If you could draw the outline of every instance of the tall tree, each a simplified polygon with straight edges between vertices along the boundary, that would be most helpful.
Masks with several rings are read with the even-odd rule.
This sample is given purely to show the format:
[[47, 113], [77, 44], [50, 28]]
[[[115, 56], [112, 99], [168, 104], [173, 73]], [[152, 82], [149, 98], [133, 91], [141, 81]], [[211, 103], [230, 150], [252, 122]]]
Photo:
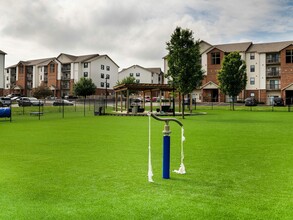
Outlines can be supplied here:
[[181, 27], [177, 27], [171, 36], [171, 40], [166, 43], [168, 52], [167, 58], [169, 69], [166, 76], [170, 80], [177, 91], [181, 92], [182, 98], [182, 118], [184, 118], [184, 96], [192, 92], [196, 88], [201, 85], [203, 77], [203, 72], [201, 64], [201, 57], [199, 45], [199, 40], [195, 41], [193, 37], [193, 32], [188, 29], [182, 29]]
[[95, 94], [96, 89], [96, 85], [92, 82], [92, 79], [88, 78], [86, 78], [82, 77], [76, 84], [75, 82], [73, 89], [75, 94], [79, 96], [83, 96], [84, 98], [84, 117], [85, 115], [85, 104], [86, 96], [92, 95]]
[[225, 56], [223, 62], [221, 70], [219, 72], [218, 77], [220, 89], [225, 95], [228, 95], [232, 97], [232, 109], [234, 112], [234, 105], [235, 99], [243, 89], [245, 89], [247, 81], [246, 69], [246, 65], [244, 60], [241, 59], [241, 55], [237, 52], [231, 52], [231, 53]]

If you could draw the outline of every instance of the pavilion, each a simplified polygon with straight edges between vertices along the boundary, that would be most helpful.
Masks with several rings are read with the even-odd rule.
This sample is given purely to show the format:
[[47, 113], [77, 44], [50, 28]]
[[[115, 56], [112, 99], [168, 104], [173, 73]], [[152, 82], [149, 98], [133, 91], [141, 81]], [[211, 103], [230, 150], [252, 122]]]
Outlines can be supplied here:
[[[129, 99], [130, 91], [139, 91], [143, 93], [143, 107], [145, 110], [145, 97], [146, 93], [150, 93], [150, 110], [152, 113], [153, 109], [152, 96], [154, 92], [158, 91], [160, 95], [163, 92], [174, 92], [177, 90], [168, 84], [148, 84], [138, 83], [134, 83], [132, 84], [124, 84], [118, 85], [114, 87], [115, 95], [115, 109], [116, 113], [118, 110], [119, 96], [120, 98], [120, 110], [122, 113], [123, 109], [123, 92], [125, 96], [125, 90], [126, 92], [126, 110], [128, 114], [130, 111]], [[160, 110], [162, 110], [162, 99], [160, 99]], [[180, 102], [180, 94], [179, 96], [179, 104]], [[175, 111], [174, 107], [172, 111]], [[174, 101], [173, 104], [174, 106]]]

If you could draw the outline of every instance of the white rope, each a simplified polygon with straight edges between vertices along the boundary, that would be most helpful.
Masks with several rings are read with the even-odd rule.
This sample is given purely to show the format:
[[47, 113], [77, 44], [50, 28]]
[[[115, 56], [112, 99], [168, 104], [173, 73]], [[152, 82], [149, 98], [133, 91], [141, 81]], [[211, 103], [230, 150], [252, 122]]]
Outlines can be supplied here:
[[184, 163], [184, 148], [183, 143], [185, 140], [184, 133], [184, 129], [182, 125], [181, 132], [181, 162], [180, 166], [178, 170], [175, 170], [173, 171], [179, 174], [185, 174], [186, 172], [185, 167], [183, 161]]
[[151, 114], [149, 111], [148, 114], [147, 114], [149, 118], [149, 124], [148, 129], [149, 127], [148, 131], [149, 135], [147, 136], [149, 137], [148, 144], [149, 144], [148, 149], [149, 156], [148, 159], [148, 181], [150, 182], [154, 182], [152, 178], [153, 176], [152, 166], [151, 159]]

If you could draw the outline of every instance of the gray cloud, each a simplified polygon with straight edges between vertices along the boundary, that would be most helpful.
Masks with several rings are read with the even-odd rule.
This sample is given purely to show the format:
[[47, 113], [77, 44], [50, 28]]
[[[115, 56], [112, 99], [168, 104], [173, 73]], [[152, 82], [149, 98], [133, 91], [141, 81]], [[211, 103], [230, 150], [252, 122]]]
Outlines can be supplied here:
[[207, 0], [188, 0], [184, 1], [176, 0], [148, 1], [126, 0], [122, 1], [108, 0], [58, 0], [54, 1], [38, 0], [15, 0], [11, 2], [4, 0], [0, 0], [1, 5], [0, 12], [0, 35], [1, 49], [8, 53], [6, 59], [8, 65], [21, 60], [43, 57], [56, 56], [62, 52], [77, 54], [96, 53], [106, 53], [111, 57], [123, 68], [135, 64], [139, 64], [146, 67], [155, 66], [163, 66], [162, 57], [166, 54], [165, 45], [176, 26], [192, 29], [196, 39], [200, 38], [211, 43], [222, 43], [244, 41], [268, 41], [291, 40], [293, 30], [292, 17], [292, 4], [287, 0], [276, 1], [272, 0], [245, 0], [223, 0], [219, 1]]

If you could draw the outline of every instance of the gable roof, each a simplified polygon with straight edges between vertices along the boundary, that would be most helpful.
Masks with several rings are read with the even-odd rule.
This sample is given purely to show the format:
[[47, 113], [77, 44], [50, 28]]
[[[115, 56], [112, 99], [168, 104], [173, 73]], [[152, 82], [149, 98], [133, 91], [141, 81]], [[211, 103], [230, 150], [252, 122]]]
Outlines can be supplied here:
[[135, 68], [137, 67], [145, 70], [151, 73], [155, 73], [159, 74], [163, 73], [161, 69], [162, 68], [153, 67], [155, 68], [146, 68], [139, 65], [133, 65], [127, 68], [122, 69], [119, 73], [123, 72], [131, 68]]
[[6, 55], [6, 53], [4, 51], [0, 50], [0, 54], [2, 54]]
[[19, 61], [19, 63], [17, 65], [21, 63], [27, 66], [43, 65], [41, 66], [48, 65], [45, 63], [49, 63], [57, 58], [53, 57], [51, 58], [47, 58], [32, 60], [23, 61]]
[[218, 89], [219, 87], [217, 84], [211, 81], [208, 82], [199, 88], [204, 89]]
[[236, 51], [243, 52], [247, 51], [248, 49], [252, 44], [252, 42], [245, 42], [241, 43], [237, 43], [225, 44], [215, 45], [208, 50], [207, 53], [214, 49], [218, 49], [224, 52], [232, 52]]
[[293, 41], [283, 41], [285, 42], [280, 42], [264, 43], [254, 44], [250, 47], [248, 51], [251, 52], [265, 53], [274, 52], [278, 52], [287, 47], [293, 44]]

